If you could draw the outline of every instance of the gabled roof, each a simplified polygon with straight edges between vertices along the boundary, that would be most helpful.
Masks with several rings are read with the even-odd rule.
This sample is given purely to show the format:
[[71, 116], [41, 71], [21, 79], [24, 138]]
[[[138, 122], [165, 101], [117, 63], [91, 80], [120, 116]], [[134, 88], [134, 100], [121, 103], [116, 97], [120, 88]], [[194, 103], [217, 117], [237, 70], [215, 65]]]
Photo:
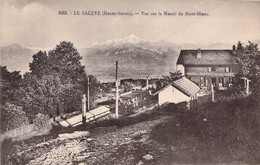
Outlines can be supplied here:
[[197, 85], [190, 80], [185, 77], [183, 77], [173, 82], [173, 86], [180, 90], [182, 92], [189, 96], [192, 96], [196, 94], [200, 89]]
[[149, 93], [154, 96], [158, 94], [162, 91], [170, 86], [172, 86], [172, 84], [168, 84], [168, 85], [159, 90], [154, 93]]
[[190, 80], [185, 77], [183, 77], [179, 79], [174, 81], [173, 84], [169, 84], [163, 88], [151, 95], [156, 95], [162, 91], [170, 86], [173, 86], [183, 93], [188, 96], [192, 96], [196, 94], [198, 91], [199, 93], [200, 88], [194, 83]]
[[201, 52], [201, 58], [197, 58], [197, 56], [198, 50], [181, 50], [179, 57], [177, 61], [177, 64], [190, 65], [225, 65], [236, 64], [234, 57], [233, 50], [200, 50]]

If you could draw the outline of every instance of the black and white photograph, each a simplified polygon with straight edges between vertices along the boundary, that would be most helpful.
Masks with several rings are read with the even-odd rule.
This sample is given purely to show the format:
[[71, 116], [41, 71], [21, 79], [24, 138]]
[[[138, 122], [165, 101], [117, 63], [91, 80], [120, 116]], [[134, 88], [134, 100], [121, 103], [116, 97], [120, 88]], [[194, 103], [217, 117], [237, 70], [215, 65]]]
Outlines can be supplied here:
[[1, 165], [137, 165], [210, 164], [237, 165], [260, 164], [260, 0], [88, 0], [0, 0], [0, 77], [1, 96], [0, 103], [0, 127]]

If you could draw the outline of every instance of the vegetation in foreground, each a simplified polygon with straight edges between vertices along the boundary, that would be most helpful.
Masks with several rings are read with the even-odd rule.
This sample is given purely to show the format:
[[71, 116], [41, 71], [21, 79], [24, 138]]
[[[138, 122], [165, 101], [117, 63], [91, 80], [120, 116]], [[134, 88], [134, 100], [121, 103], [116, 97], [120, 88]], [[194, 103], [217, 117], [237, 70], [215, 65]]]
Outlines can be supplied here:
[[176, 152], [170, 151], [166, 152], [168, 158], [162, 155], [162, 159], [159, 164], [164, 162], [167, 164], [171, 162], [186, 163], [243, 163], [256, 164], [260, 162], [260, 116], [259, 103], [254, 96], [249, 96], [251, 97], [237, 99], [232, 101], [223, 101], [215, 103], [209, 103], [197, 111], [196, 112], [192, 111], [176, 114], [176, 118], [165, 123], [156, 126], [151, 134], [151, 139], [155, 140], [164, 145], [183, 149]]
[[[245, 98], [241, 98], [230, 101], [223, 101], [215, 103], [206, 103], [201, 108], [196, 111], [177, 110], [175, 106], [169, 106], [162, 108], [153, 110], [139, 116], [131, 117], [124, 117], [117, 120], [114, 119], [101, 122], [88, 129], [94, 137], [98, 134], [102, 134], [102, 137], [112, 134], [119, 138], [121, 135], [114, 132], [115, 130], [126, 131], [131, 127], [138, 129], [142, 125], [146, 125], [146, 121], [155, 122], [163, 117], [167, 117], [165, 121], [152, 128], [148, 135], [149, 139], [143, 142], [138, 141], [138, 137], [134, 138], [132, 143], [121, 145], [111, 156], [111, 160], [96, 160], [109, 164], [113, 163], [112, 158], [123, 161], [127, 157], [132, 157], [137, 164], [141, 157], [149, 151], [155, 158], [148, 164], [196, 163], [198, 164], [205, 163], [237, 163], [256, 164], [260, 162], [259, 156], [260, 154], [260, 117], [258, 97], [252, 94], [251, 96]], [[55, 130], [48, 136], [34, 138], [30, 140], [9, 143], [10, 151], [5, 160], [10, 163], [27, 163], [38, 156], [43, 154], [60, 145], [61, 141], [59, 143], [40, 147], [40, 148], [32, 147], [37, 143], [50, 140], [57, 137], [57, 132], [64, 132]], [[33, 149], [23, 153], [23, 155], [17, 155], [17, 151], [22, 149], [25, 150], [31, 146]], [[68, 131], [71, 132], [85, 129], [77, 127]], [[99, 148], [95, 148], [95, 152], [99, 152]], [[7, 148], [8, 143], [5, 143], [5, 148]], [[100, 146], [105, 145], [106, 141]]]

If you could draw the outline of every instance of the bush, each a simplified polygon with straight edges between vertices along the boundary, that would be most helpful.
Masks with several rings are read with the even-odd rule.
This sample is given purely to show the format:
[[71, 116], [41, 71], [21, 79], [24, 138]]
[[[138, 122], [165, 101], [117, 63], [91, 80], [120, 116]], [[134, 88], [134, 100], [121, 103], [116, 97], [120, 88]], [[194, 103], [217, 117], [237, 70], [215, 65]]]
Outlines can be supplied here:
[[18, 106], [15, 105], [7, 102], [2, 108], [1, 106], [1, 131], [7, 131], [16, 128], [21, 127], [21, 126], [29, 124], [29, 122], [28, 117], [27, 117], [25, 112], [22, 109], [22, 107]]
[[46, 128], [50, 128], [51, 125], [49, 121], [51, 119], [47, 116], [49, 115], [43, 115], [45, 114], [38, 113], [33, 120], [34, 126], [35, 124], [34, 128], [36, 131], [48, 129]]
[[[16, 146], [15, 146], [13, 141], [11, 140], [13, 139], [8, 138], [6, 140], [5, 138], [1, 144], [1, 164], [9, 164], [10, 162], [10, 160], [8, 160], [8, 157], [10, 157], [10, 155], [14, 157], [16, 156], [17, 150]], [[12, 163], [10, 164], [16, 164], [17, 162], [13, 159], [11, 161]]]

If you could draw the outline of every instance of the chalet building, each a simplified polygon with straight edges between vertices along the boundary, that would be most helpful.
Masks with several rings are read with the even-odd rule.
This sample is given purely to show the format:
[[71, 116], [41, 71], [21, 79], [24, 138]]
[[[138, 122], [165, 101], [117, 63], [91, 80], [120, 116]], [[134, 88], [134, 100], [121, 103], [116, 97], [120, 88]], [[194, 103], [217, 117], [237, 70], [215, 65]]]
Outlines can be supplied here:
[[191, 101], [196, 100], [198, 96], [197, 95], [200, 89], [197, 85], [185, 77], [183, 77], [179, 79], [174, 81], [173, 83], [168, 85], [160, 90], [153, 94], [151, 95], [157, 95], [158, 97], [158, 105], [161, 106], [161, 105], [170, 103], [177, 104], [184, 102], [187, 102], [189, 107]]
[[203, 89], [204, 88], [209, 90], [211, 88], [211, 84], [213, 84], [215, 90], [224, 90], [232, 86], [234, 79], [235, 75], [238, 70], [238, 66], [236, 62], [234, 57], [236, 56], [236, 49], [234, 45], [232, 50], [203, 50], [199, 49], [195, 50], [181, 50], [179, 57], [177, 61], [177, 70], [181, 71], [183, 75], [190, 79], [198, 85]]

